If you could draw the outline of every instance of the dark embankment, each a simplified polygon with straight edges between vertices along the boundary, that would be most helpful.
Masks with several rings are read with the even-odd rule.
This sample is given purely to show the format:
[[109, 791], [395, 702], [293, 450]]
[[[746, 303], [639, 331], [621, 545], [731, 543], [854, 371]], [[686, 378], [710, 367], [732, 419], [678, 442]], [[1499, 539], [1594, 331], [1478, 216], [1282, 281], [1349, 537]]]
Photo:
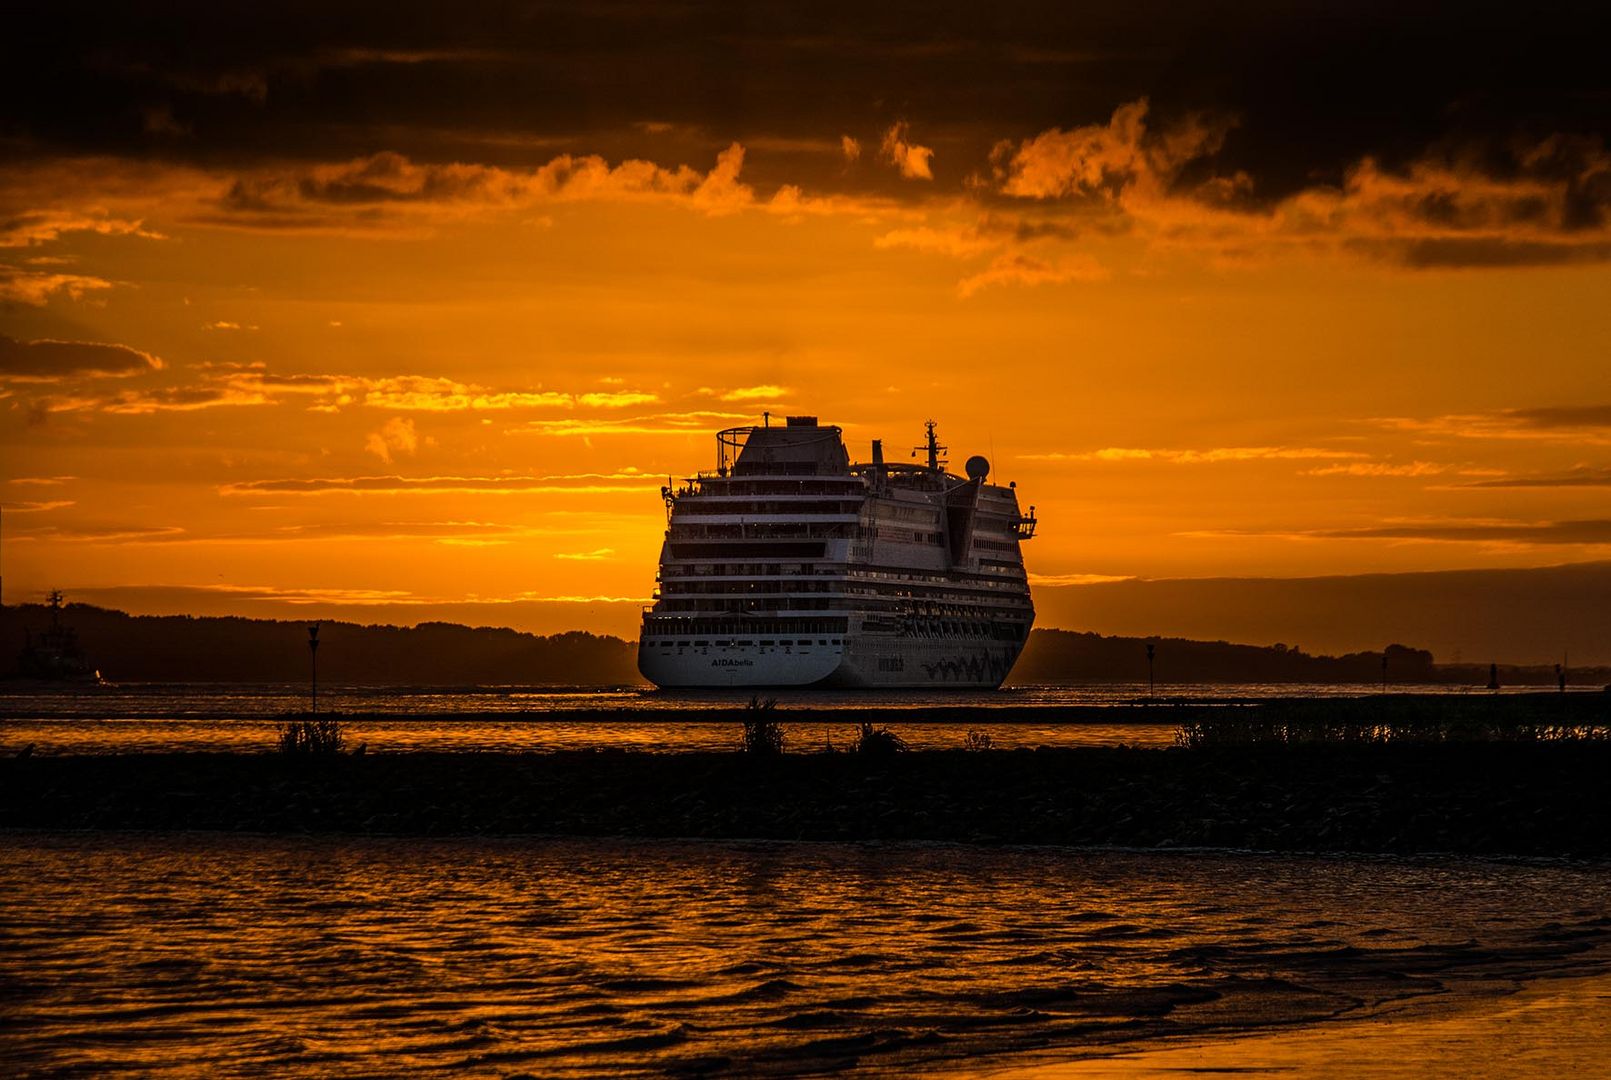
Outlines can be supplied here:
[[10, 758], [0, 761], [0, 828], [180, 829], [417, 834], [536, 834], [847, 840], [910, 840], [1141, 846], [1218, 846], [1272, 850], [1611, 856], [1611, 741], [1587, 741], [1267, 744], [1163, 750], [1109, 749], [906, 753], [878, 761], [847, 753], [757, 758], [738, 753], [382, 754], [318, 758], [217, 754]]

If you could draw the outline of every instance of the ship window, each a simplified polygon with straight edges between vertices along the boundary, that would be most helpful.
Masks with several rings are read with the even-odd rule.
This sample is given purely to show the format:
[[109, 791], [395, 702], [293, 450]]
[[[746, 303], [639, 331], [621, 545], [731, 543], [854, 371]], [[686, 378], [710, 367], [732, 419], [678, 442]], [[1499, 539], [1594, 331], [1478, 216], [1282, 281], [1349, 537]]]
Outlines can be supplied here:
[[762, 646], [773, 646], [775, 642], [771, 640], [762, 640], [758, 643]]
[[716, 640], [716, 645], [719, 647], [730, 647], [733, 643], [731, 639]]
[[736, 642], [736, 645], [741, 646], [750, 646], [754, 645], [754, 640], [740, 640]]
[[818, 639], [818, 645], [827, 645], [828, 641], [825, 639]]
[[688, 647], [691, 643], [688, 641], [678, 641], [677, 644], [678, 647]]
[[838, 645], [842, 645], [842, 639], [833, 639], [831, 644]]
[[710, 643], [708, 640], [699, 640], [694, 642], [695, 647], [708, 647]]

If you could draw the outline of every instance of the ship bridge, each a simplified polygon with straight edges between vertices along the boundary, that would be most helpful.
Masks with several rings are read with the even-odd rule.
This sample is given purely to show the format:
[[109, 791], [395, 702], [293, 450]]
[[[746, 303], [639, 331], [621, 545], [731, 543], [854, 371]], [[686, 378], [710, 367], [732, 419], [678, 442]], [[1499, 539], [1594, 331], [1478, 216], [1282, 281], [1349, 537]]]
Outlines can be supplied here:
[[850, 473], [850, 461], [838, 426], [820, 426], [815, 416], [789, 416], [783, 426], [764, 425], [730, 428], [718, 433], [718, 474], [724, 476], [844, 476]]

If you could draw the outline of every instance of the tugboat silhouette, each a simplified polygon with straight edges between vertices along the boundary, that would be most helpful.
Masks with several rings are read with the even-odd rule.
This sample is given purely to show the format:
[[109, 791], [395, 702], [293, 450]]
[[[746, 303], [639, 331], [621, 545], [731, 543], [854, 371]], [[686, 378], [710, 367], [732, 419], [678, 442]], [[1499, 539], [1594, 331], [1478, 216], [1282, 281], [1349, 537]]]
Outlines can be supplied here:
[[63, 594], [58, 590], [53, 590], [46, 596], [51, 618], [49, 628], [37, 633], [25, 630], [25, 642], [18, 656], [16, 678], [48, 683], [90, 684], [103, 682], [100, 672], [92, 667], [83, 652], [74, 629], [62, 622]]

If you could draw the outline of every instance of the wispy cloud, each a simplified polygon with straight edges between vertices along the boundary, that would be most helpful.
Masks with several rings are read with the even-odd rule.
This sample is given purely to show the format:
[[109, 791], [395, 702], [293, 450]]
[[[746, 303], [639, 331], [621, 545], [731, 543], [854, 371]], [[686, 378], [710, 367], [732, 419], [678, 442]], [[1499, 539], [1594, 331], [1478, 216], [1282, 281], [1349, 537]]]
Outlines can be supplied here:
[[413, 455], [421, 444], [413, 419], [393, 417], [375, 431], [368, 434], [365, 443], [365, 450], [379, 458], [383, 463], [390, 464], [397, 454]]
[[1409, 523], [1357, 528], [1311, 531], [1307, 535], [1331, 539], [1369, 539], [1418, 541], [1448, 543], [1494, 543], [1537, 545], [1611, 545], [1611, 519], [1583, 520], [1526, 522], [1510, 521], [1463, 523]]
[[884, 135], [881, 148], [884, 159], [897, 168], [903, 178], [933, 180], [931, 163], [935, 152], [930, 148], [910, 141], [910, 125], [905, 121], [898, 121]]
[[213, 211], [201, 215], [203, 222], [264, 228], [317, 230], [374, 228], [408, 218], [462, 217], [479, 209], [510, 209], [563, 201], [669, 201], [709, 215], [729, 214], [758, 204], [754, 190], [739, 180], [746, 151], [736, 142], [719, 153], [713, 166], [705, 173], [685, 165], [669, 169], [645, 160], [627, 160], [613, 166], [600, 156], [561, 155], [530, 169], [466, 163], [420, 163], [390, 151], [346, 162], [308, 166], [294, 171], [252, 173], [235, 178]]
[[305, 495], [335, 493], [349, 493], [393, 495], [411, 493], [463, 493], [486, 494], [641, 492], [658, 484], [653, 478], [637, 473], [581, 473], [546, 475], [447, 476], [406, 477], [393, 475], [349, 477], [283, 478], [233, 482], [219, 487], [219, 493], [227, 495]]
[[1134, 210], [1140, 202], [1162, 198], [1188, 162], [1217, 153], [1234, 122], [1228, 117], [1211, 118], [1199, 115], [1162, 130], [1150, 130], [1146, 120], [1150, 105], [1145, 97], [1118, 107], [1107, 122], [1068, 130], [1051, 129], [1015, 145], [1009, 141], [998, 144], [993, 154], [997, 186], [1004, 195], [1035, 199], [1092, 198]]
[[1170, 464], [1193, 465], [1264, 460], [1316, 460], [1365, 458], [1369, 455], [1359, 451], [1311, 447], [1264, 446], [1260, 447], [1229, 447], [1202, 449], [1152, 449], [1112, 447], [1077, 453], [1018, 454], [1019, 459], [1029, 461], [1114, 463], [1156, 461]]
[[715, 389], [708, 387], [701, 387], [697, 392], [703, 395], [714, 397], [723, 402], [774, 401], [792, 395], [792, 388], [769, 384], [727, 389]]
[[1073, 282], [1099, 282], [1112, 276], [1092, 256], [1080, 254], [1067, 255], [1055, 262], [1050, 262], [1019, 252], [1008, 252], [998, 256], [983, 270], [960, 281], [957, 286], [958, 296], [968, 298], [985, 288], [1007, 285], [1035, 286]]
[[1547, 443], [1611, 445], [1611, 404], [1588, 404], [1584, 405], [1523, 407], [1485, 412], [1444, 414], [1430, 417], [1379, 417], [1373, 422], [1384, 428], [1429, 436], [1467, 440], [1517, 440]]
[[10, 302], [33, 306], [43, 306], [58, 295], [73, 300], [79, 300], [91, 292], [113, 288], [113, 282], [98, 277], [57, 272], [31, 271], [0, 264], [0, 302]]
[[110, 236], [135, 236], [148, 239], [167, 239], [162, 234], [145, 228], [143, 221], [119, 218], [100, 213], [87, 213], [56, 209], [44, 209], [24, 212], [8, 218], [0, 218], [0, 248], [34, 246], [56, 240], [67, 233], [86, 232]]
[[1319, 477], [1334, 476], [1365, 477], [1389, 477], [1412, 478], [1441, 475], [1457, 467], [1439, 463], [1423, 461], [1414, 461], [1402, 463], [1380, 462], [1352, 462], [1325, 466], [1304, 470], [1302, 475]]
[[750, 414], [702, 411], [664, 413], [617, 420], [599, 419], [593, 420], [571, 419], [541, 420], [530, 421], [509, 430], [510, 434], [534, 434], [583, 437], [598, 435], [673, 435], [682, 436], [707, 432], [711, 424], [750, 419]]
[[17, 382], [52, 383], [29, 402], [38, 413], [95, 411], [128, 415], [301, 401], [314, 412], [334, 413], [354, 407], [396, 412], [473, 412], [539, 410], [615, 410], [658, 402], [658, 394], [637, 390], [573, 392], [552, 390], [498, 388], [441, 377], [411, 375], [382, 377], [335, 374], [277, 374], [260, 364], [204, 364], [165, 373], [168, 384], [108, 392], [89, 386], [59, 390], [69, 375], [150, 374], [166, 368], [160, 359], [125, 346], [66, 342], [14, 342], [0, 337], [0, 377]]
[[1027, 577], [1032, 585], [1052, 587], [1094, 585], [1136, 580], [1135, 576], [1085, 573], [1041, 574], [1031, 573]]
[[561, 560], [580, 561], [601, 561], [613, 557], [615, 553], [614, 549], [605, 547], [586, 552], [564, 553], [556, 553], [554, 557]]
[[1464, 544], [1483, 545], [1496, 550], [1520, 550], [1528, 548], [1569, 546], [1596, 547], [1611, 545], [1611, 519], [1553, 520], [1526, 521], [1501, 519], [1465, 520], [1461, 519], [1396, 520], [1373, 526], [1303, 529], [1212, 529], [1191, 531], [1181, 535], [1205, 537], [1257, 537], [1294, 540], [1374, 541], [1399, 543]]
[[1314, 185], [1273, 201], [1256, 199], [1257, 178], [1241, 171], [1217, 171], [1211, 166], [1237, 119], [1227, 115], [1198, 114], [1166, 126], [1150, 125], [1148, 99], [1142, 98], [1117, 108], [1108, 122], [1068, 130], [1052, 129], [1023, 141], [999, 143], [993, 154], [993, 190], [1001, 196], [1063, 206], [1073, 216], [1106, 221], [1109, 230], [1138, 230], [1141, 240], [1158, 246], [1196, 250], [1220, 264], [1299, 254], [1373, 260], [1415, 269], [1533, 266], [1611, 260], [1611, 156], [1598, 138], [1560, 134], [1514, 148], [1498, 163], [1491, 152], [1431, 151], [1398, 169], [1368, 157], [1354, 162], [1340, 186]]

